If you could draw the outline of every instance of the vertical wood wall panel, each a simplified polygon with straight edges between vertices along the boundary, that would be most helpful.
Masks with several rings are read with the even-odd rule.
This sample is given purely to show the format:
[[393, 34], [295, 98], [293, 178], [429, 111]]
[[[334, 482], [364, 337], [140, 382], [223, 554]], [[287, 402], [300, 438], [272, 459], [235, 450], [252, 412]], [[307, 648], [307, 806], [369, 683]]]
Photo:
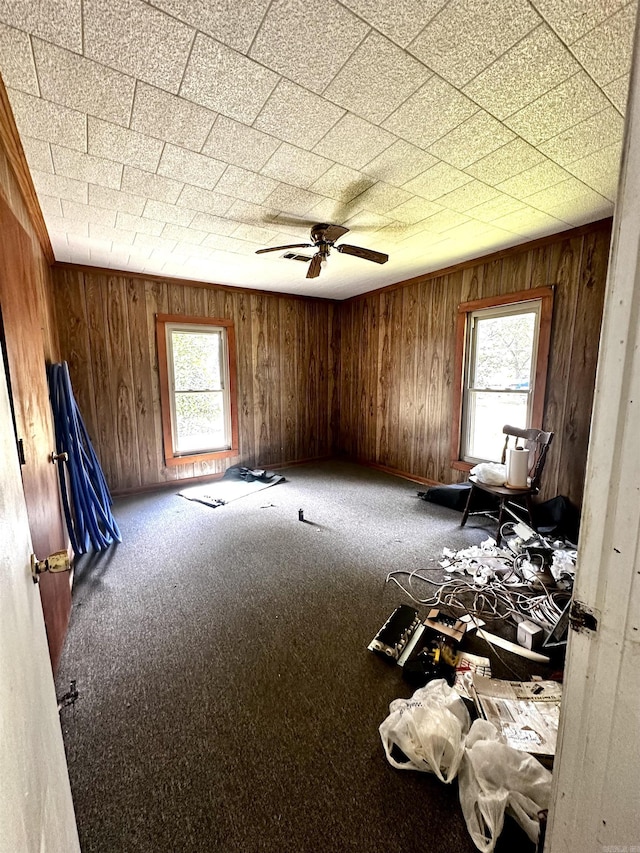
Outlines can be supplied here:
[[[359, 297], [340, 307], [341, 343], [340, 451], [351, 457], [436, 482], [463, 482], [467, 475], [451, 468], [450, 450], [454, 375], [453, 371], [455, 321], [458, 303], [555, 284], [554, 315], [543, 428], [556, 432], [545, 473], [541, 498], [564, 494], [577, 504], [581, 503], [610, 235], [610, 223], [606, 221], [529, 248], [519, 247], [494, 258], [447, 273], [416, 279], [400, 287]], [[376, 420], [369, 418], [366, 394], [360, 391], [374, 384], [377, 388]]]
[[[221, 472], [231, 464], [269, 465], [331, 455], [338, 433], [340, 332], [338, 315], [334, 303], [186, 284], [177, 281], [54, 266], [55, 295], [60, 309], [56, 317], [61, 336], [62, 357], [69, 361], [76, 395], [112, 491], [126, 491], [175, 479], [196, 477]], [[154, 317], [158, 312], [234, 320], [238, 385], [239, 457], [172, 467], [164, 466]]]

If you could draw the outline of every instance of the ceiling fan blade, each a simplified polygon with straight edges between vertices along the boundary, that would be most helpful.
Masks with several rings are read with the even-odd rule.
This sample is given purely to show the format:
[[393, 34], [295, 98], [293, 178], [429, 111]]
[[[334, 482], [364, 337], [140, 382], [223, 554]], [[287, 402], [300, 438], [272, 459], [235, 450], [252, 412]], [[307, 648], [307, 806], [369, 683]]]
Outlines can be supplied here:
[[324, 229], [324, 239], [328, 242], [332, 243], [347, 233], [350, 229], [344, 226], [329, 224]]
[[307, 272], [306, 278], [314, 278], [319, 276], [321, 268], [321, 257], [320, 253], [316, 253], [312, 258]]
[[383, 253], [361, 247], [346, 244], [343, 244], [333, 247], [340, 252], [362, 258], [379, 264], [383, 264], [387, 262], [389, 258], [388, 254]]
[[270, 252], [277, 251], [294, 248], [313, 247], [313, 244], [306, 243], [304, 244], [294, 244], [282, 246], [272, 247], [256, 250], [255, 254], [260, 254]]

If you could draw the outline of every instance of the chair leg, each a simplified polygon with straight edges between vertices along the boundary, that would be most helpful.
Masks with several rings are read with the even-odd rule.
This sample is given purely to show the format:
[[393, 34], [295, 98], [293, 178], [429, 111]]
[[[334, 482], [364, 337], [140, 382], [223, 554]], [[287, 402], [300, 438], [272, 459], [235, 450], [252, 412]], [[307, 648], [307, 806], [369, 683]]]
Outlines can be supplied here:
[[532, 529], [537, 531], [534, 521], [533, 516], [533, 506], [532, 501], [530, 495], [525, 495], [525, 501], [527, 510], [529, 518], [530, 525]]
[[475, 487], [472, 483], [471, 487], [463, 514], [462, 519], [460, 525], [461, 527], [465, 525], [469, 515], [472, 498], [473, 494], [475, 490]]

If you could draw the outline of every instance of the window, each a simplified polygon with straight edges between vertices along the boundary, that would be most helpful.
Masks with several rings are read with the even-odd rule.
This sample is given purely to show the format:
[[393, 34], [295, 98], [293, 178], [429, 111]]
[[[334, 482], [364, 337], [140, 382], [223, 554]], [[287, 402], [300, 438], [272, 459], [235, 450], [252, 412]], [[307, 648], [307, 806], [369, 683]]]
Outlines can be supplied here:
[[235, 399], [235, 341], [232, 321], [216, 319], [184, 317], [180, 315], [156, 315], [156, 323], [165, 460], [168, 466], [237, 454], [237, 421]]
[[502, 429], [505, 424], [528, 428], [542, 428], [542, 422], [553, 296], [553, 288], [541, 288], [506, 296], [465, 303], [459, 306], [456, 361], [457, 391], [454, 410], [453, 467], [467, 470], [479, 460], [500, 460], [504, 441]]

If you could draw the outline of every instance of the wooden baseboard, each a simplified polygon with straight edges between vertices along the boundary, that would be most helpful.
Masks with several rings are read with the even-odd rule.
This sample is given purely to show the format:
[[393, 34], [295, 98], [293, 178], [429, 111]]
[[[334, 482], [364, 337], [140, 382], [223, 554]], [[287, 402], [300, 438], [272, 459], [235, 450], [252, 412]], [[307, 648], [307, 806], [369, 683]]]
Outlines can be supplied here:
[[442, 483], [394, 468], [377, 463], [362, 459], [355, 458], [348, 460], [363, 466], [377, 470], [414, 482], [424, 485], [433, 486], [438, 486], [443, 485]]

